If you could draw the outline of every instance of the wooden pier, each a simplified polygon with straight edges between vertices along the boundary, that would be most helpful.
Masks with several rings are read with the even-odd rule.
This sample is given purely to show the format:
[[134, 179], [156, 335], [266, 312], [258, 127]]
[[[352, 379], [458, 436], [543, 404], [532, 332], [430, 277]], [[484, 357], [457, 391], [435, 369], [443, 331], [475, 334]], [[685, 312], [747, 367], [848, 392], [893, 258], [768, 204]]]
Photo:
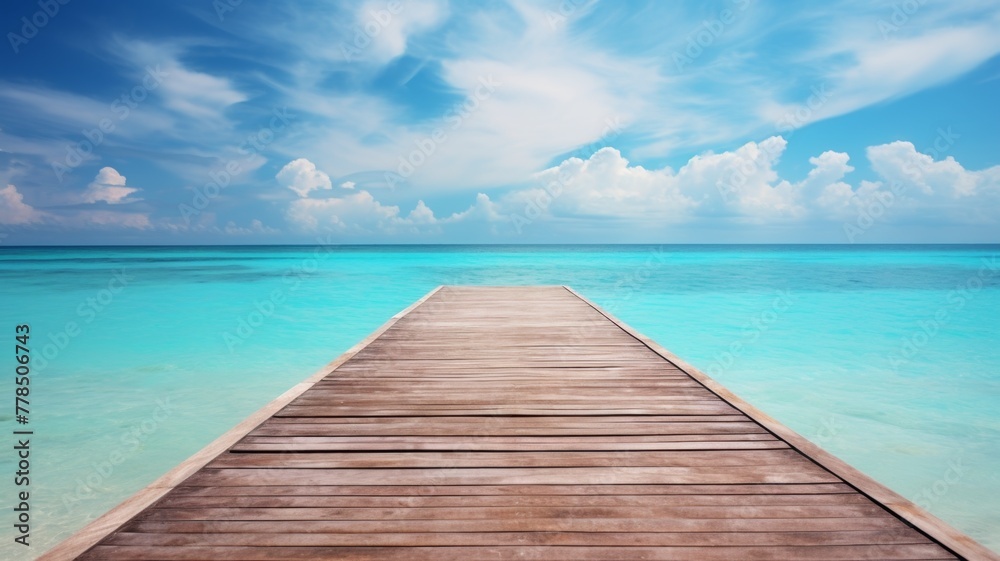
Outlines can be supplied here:
[[441, 287], [424, 297], [315, 376], [292, 389], [171, 472], [50, 551], [42, 559], [131, 560], [273, 560], [302, 559], [444, 561], [505, 560], [708, 560], [1000, 559], [978, 543], [805, 440], [566, 287]]

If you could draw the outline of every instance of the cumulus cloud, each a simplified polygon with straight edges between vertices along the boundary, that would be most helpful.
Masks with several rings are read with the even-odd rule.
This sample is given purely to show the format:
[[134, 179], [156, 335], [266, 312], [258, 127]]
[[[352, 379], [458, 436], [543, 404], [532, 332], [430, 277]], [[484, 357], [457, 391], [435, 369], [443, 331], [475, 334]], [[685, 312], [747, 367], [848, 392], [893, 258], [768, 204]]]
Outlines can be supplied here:
[[[36, 223], [52, 224], [70, 228], [123, 228], [144, 230], [154, 228], [148, 214], [135, 212], [118, 212], [107, 210], [94, 210], [88, 209], [67, 213], [42, 212], [23, 202], [23, 198], [14, 185], [7, 185], [5, 189], [0, 189], [0, 224], [9, 225], [24, 225]], [[104, 178], [114, 178], [109, 173]], [[103, 168], [102, 172], [112, 168]]]
[[828, 151], [809, 159], [812, 169], [798, 182], [779, 177], [775, 167], [788, 143], [779, 135], [760, 142], [749, 142], [733, 151], [696, 155], [675, 173], [670, 167], [654, 170], [632, 165], [615, 148], [603, 148], [586, 160], [571, 158], [534, 176], [540, 186], [511, 192], [500, 199], [501, 211], [531, 222], [538, 218], [616, 218], [657, 223], [727, 221], [751, 224], [795, 223], [807, 220], [845, 220], [856, 216], [874, 201], [891, 201], [898, 216], [949, 209], [956, 218], [961, 214], [978, 216], [977, 221], [997, 221], [1000, 198], [1000, 166], [978, 171], [967, 170], [950, 156], [940, 160], [916, 150], [912, 143], [900, 141], [868, 148], [867, 156], [878, 181], [861, 180], [855, 187], [844, 180], [854, 169], [847, 153]]
[[511, 232], [539, 219], [620, 222], [651, 228], [677, 223], [708, 225], [741, 224], [749, 227], [779, 224], [793, 226], [821, 220], [833, 224], [833, 233], [875, 204], [893, 207], [890, 219], [933, 216], [940, 221], [984, 223], [1000, 221], [1000, 166], [978, 171], [967, 170], [951, 157], [942, 159], [917, 151], [910, 142], [895, 142], [868, 148], [866, 155], [877, 179], [851, 183], [848, 178], [855, 170], [849, 154], [829, 150], [809, 159], [810, 169], [800, 180], [782, 178], [775, 168], [788, 145], [785, 139], [776, 135], [759, 142], [749, 142], [732, 151], [696, 155], [676, 171], [670, 167], [651, 169], [630, 163], [616, 148], [602, 148], [586, 159], [572, 157], [535, 175], [531, 186], [509, 190], [495, 201], [481, 192], [466, 210], [440, 217], [420, 199], [409, 213], [403, 213], [398, 206], [381, 204], [369, 191], [359, 190], [338, 198], [315, 199], [304, 197], [290, 203], [286, 218], [303, 230], [331, 229], [346, 232], [388, 233], [430, 231], [460, 222], [498, 225], [507, 222]]
[[262, 221], [258, 219], [253, 219], [248, 227], [238, 226], [235, 221], [229, 221], [222, 230], [224, 233], [232, 235], [272, 234], [278, 233], [278, 230], [264, 225]]
[[634, 216], [646, 214], [649, 208], [659, 209], [658, 215], [665, 219], [682, 215], [696, 203], [681, 192], [677, 178], [669, 168], [658, 170], [648, 170], [641, 166], [630, 166], [628, 161], [615, 148], [602, 148], [586, 160], [573, 157], [535, 176], [544, 188], [519, 192], [508, 198], [508, 202], [545, 199], [545, 194], [552, 196], [553, 201], [549, 208], [552, 213], [587, 216]]
[[73, 215], [60, 218], [58, 222], [64, 225], [75, 227], [125, 228], [143, 230], [151, 229], [154, 227], [147, 213], [128, 213], [103, 210], [87, 210]]
[[322, 189], [328, 190], [333, 187], [329, 176], [316, 168], [315, 164], [304, 158], [299, 158], [288, 163], [278, 172], [276, 179], [284, 186], [295, 192], [301, 197], [307, 197], [311, 191]]
[[919, 153], [911, 142], [898, 141], [887, 144], [871, 147], [866, 152], [874, 170], [883, 178], [928, 195], [939, 195], [959, 197], [970, 197], [980, 194], [988, 194], [1000, 185], [1000, 165], [977, 172], [967, 170], [951, 156], [936, 161], [931, 155]]
[[[383, 205], [368, 192], [363, 190], [340, 198], [314, 199], [304, 198], [293, 201], [288, 208], [287, 216], [290, 221], [302, 230], [331, 229], [345, 231], [370, 232], [391, 230], [408, 220], [400, 215], [399, 206]], [[426, 215], [425, 211], [417, 211], [421, 207], [426, 208], [421, 201], [411, 214]], [[433, 220], [433, 212], [429, 216]]]
[[330, 177], [306, 158], [299, 158], [288, 163], [279, 172], [276, 177], [280, 184], [297, 193], [300, 198], [292, 201], [286, 209], [286, 220], [296, 228], [303, 231], [330, 230], [355, 233], [383, 233], [435, 231], [442, 225], [468, 220], [494, 222], [507, 220], [487, 195], [480, 193], [473, 204], [465, 210], [443, 217], [436, 216], [433, 210], [422, 200], [418, 200], [412, 210], [404, 214], [399, 206], [384, 204], [378, 200], [367, 190], [357, 189], [354, 181], [344, 181], [338, 186], [348, 192], [342, 196], [315, 198], [311, 196], [316, 191], [333, 189]]
[[475, 201], [467, 210], [455, 213], [446, 220], [450, 222], [472, 221], [492, 223], [505, 222], [511, 221], [511, 216], [503, 210], [500, 205], [491, 200], [489, 196], [483, 193], [478, 193]]
[[43, 218], [44, 214], [31, 206], [23, 202], [23, 196], [14, 185], [9, 184], [4, 188], [0, 190], [0, 224], [9, 225], [22, 225], [40, 222]]
[[109, 204], [119, 204], [135, 201], [127, 197], [139, 190], [126, 186], [126, 178], [113, 168], [109, 167], [100, 168], [98, 173], [82, 195], [82, 201], [88, 203], [105, 202]]
[[390, 234], [402, 232], [414, 233], [438, 231], [441, 226], [465, 221], [487, 223], [508, 221], [509, 217], [502, 213], [497, 205], [485, 194], [478, 194], [474, 203], [467, 209], [442, 217], [436, 216], [433, 210], [422, 200], [418, 200], [412, 210], [404, 215], [399, 206], [381, 204], [369, 191], [362, 190], [341, 197], [318, 199], [303, 198], [291, 201], [286, 214], [287, 220], [300, 230], [309, 231], [331, 230], [349, 233], [383, 233]]
[[884, 181], [879, 183], [877, 193], [885, 200], [888, 196], [884, 193], [891, 192], [894, 197], [894, 206], [901, 207], [898, 213], [927, 220], [957, 224], [996, 224], [1000, 218], [1000, 165], [980, 170], [968, 170], [952, 157], [934, 158], [939, 146], [943, 149], [948, 147], [947, 143], [937, 142], [934, 148], [929, 149], [930, 154], [920, 152], [909, 142], [897, 141], [889, 144], [871, 147], [866, 151], [871, 166]]
[[606, 217], [663, 222], [682, 222], [701, 216], [740, 216], [756, 220], [798, 218], [804, 213], [794, 194], [796, 186], [780, 181], [773, 167], [787, 145], [782, 137], [773, 137], [759, 143], [750, 142], [734, 151], [704, 154], [693, 157], [677, 172], [669, 167], [653, 170], [633, 165], [615, 148], [603, 148], [586, 160], [572, 158], [535, 175], [540, 187], [512, 192], [502, 199], [503, 207], [516, 213], [518, 208], [528, 214], [573, 217]]

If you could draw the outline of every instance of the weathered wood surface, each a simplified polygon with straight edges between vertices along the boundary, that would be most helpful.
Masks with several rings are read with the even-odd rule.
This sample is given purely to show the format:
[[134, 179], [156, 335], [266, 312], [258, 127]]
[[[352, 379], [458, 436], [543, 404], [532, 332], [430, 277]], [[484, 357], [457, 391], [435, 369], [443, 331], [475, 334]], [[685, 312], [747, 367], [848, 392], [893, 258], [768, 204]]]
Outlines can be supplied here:
[[[154, 504], [124, 507], [87, 536], [57, 547], [47, 558], [158, 560], [234, 559], [452, 560], [765, 559], [997, 559], [986, 549], [809, 444], [649, 342], [564, 287], [485, 288], [444, 287], [394, 321], [343, 362], [248, 429], [157, 495]], [[881, 503], [895, 502], [906, 518]]]

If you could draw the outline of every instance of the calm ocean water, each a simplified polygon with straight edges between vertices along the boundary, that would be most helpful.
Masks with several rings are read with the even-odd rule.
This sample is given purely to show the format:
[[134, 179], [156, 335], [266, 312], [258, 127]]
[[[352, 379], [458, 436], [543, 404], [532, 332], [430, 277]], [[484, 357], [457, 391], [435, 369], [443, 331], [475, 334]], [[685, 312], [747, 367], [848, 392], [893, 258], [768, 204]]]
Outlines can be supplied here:
[[[30, 323], [33, 366], [31, 393], [31, 549], [12, 544], [11, 511], [14, 502], [12, 436], [0, 458], [5, 533], [0, 558], [31, 559], [174, 466], [255, 410], [341, 353], [438, 284], [565, 284], [571, 286], [795, 430], [994, 549], [1000, 549], [1000, 512], [994, 499], [1000, 491], [1000, 246], [419, 246], [301, 247], [153, 248], [0, 248], [0, 327], [13, 351], [15, 325]], [[7, 435], [21, 427], [14, 420], [13, 352], [8, 352], [0, 426]]]

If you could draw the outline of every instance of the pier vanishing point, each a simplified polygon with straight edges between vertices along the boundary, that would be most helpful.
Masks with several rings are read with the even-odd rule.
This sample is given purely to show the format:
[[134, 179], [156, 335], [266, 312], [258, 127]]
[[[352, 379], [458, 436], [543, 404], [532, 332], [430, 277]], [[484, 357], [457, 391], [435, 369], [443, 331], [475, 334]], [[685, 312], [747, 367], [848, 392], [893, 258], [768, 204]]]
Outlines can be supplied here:
[[703, 374], [566, 287], [445, 287], [432, 291], [313, 377], [300, 383], [185, 462], [45, 554], [45, 560], [287, 560], [292, 559], [444, 561], [507, 560], [889, 560], [1000, 559], [996, 554], [778, 423]]

